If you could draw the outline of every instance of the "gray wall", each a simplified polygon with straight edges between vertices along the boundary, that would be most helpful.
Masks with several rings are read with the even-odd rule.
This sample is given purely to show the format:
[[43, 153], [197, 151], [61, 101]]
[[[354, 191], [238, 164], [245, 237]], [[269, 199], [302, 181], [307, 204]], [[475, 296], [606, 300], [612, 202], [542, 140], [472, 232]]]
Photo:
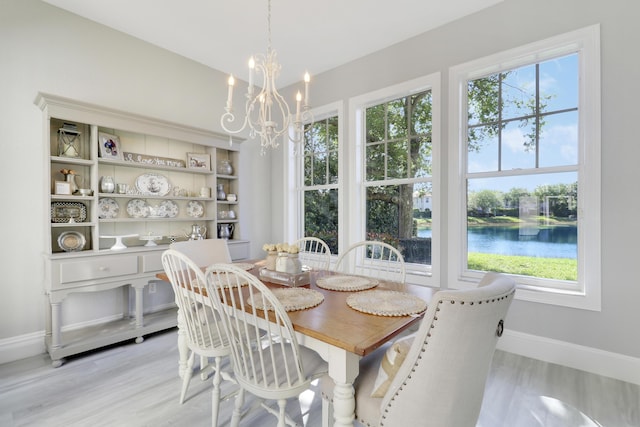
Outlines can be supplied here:
[[[2, 277], [0, 281], [0, 342], [21, 346], [20, 340], [43, 342], [44, 322], [43, 268], [44, 234], [48, 231], [42, 217], [50, 207], [46, 206], [44, 164], [43, 124], [42, 111], [33, 103], [38, 92], [45, 92], [99, 105], [220, 132], [219, 124], [226, 97], [226, 75], [197, 63], [36, 0], [0, 0], [0, 144], [2, 148], [0, 230], [3, 246], [0, 262]], [[243, 171], [239, 200], [246, 214], [240, 218], [243, 235], [252, 237], [252, 257], [261, 256], [262, 242], [271, 240], [269, 197], [270, 166], [268, 160], [261, 158], [255, 144], [242, 143], [239, 170]], [[63, 323], [67, 325], [115, 316], [121, 309], [122, 292], [110, 291], [94, 295], [72, 294], [63, 305]], [[168, 289], [159, 289], [146, 304], [145, 310], [170, 302], [173, 298]]]
[[[347, 101], [351, 97], [439, 71], [442, 77], [442, 151], [444, 155], [441, 179], [444, 187], [442, 206], [447, 206], [447, 153], [449, 141], [448, 128], [448, 71], [452, 66], [508, 49], [598, 23], [601, 27], [602, 144], [602, 312], [595, 312], [520, 301], [516, 301], [510, 310], [507, 327], [513, 330], [640, 358], [640, 311], [637, 306], [640, 296], [640, 285], [635, 268], [638, 263], [640, 233], [634, 219], [640, 209], [640, 200], [635, 193], [640, 145], [637, 138], [637, 104], [640, 97], [640, 60], [637, 54], [640, 37], [637, 20], [640, 15], [640, 2], [629, 0], [602, 1], [598, 0], [507, 0], [495, 6], [365, 57], [313, 78], [313, 105], [321, 105], [342, 100], [347, 113]], [[447, 264], [447, 213], [443, 215], [442, 266]], [[447, 272], [443, 269], [441, 279], [446, 282]]]
[[[0, 211], [0, 229], [4, 242], [1, 260], [0, 341], [40, 336], [44, 328], [42, 237], [47, 229], [41, 218], [46, 210], [43, 184], [42, 115], [32, 100], [41, 91], [220, 132], [219, 119], [226, 94], [226, 75], [35, 0], [0, 0], [0, 139], [3, 163], [1, 171], [3, 207]], [[438, 71], [442, 72], [442, 135], [445, 157], [448, 140], [448, 67], [523, 44], [600, 22], [602, 45], [603, 249], [602, 312], [592, 312], [518, 301], [513, 304], [508, 320], [509, 329], [640, 358], [640, 311], [634, 306], [640, 299], [640, 289], [636, 275], [638, 231], [632, 218], [640, 209], [640, 202], [632, 191], [640, 149], [635, 137], [640, 63], [636, 54], [640, 39], [636, 21], [640, 11], [637, 2], [629, 0], [537, 0], [507, 0], [501, 4], [313, 78], [313, 105], [319, 106], [347, 98]], [[254, 142], [243, 142], [241, 166], [244, 175], [242, 194], [248, 195], [247, 210], [251, 215], [242, 226], [253, 241], [253, 257], [261, 256], [261, 243], [279, 240], [283, 227], [276, 220], [282, 213], [275, 189], [282, 189], [282, 157], [261, 158]], [[77, 321], [88, 320], [96, 311], [108, 309], [90, 303]], [[441, 248], [446, 266], [446, 214]], [[447, 168], [441, 170], [446, 206]], [[104, 298], [114, 310], [119, 306], [112, 294]]]

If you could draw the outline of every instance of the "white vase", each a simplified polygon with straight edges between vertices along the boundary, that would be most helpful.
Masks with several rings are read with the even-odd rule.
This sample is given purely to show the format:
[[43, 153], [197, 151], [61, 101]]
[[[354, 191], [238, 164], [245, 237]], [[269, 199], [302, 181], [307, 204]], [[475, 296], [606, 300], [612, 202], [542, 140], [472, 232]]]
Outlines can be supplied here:
[[298, 254], [291, 254], [284, 252], [278, 253], [276, 261], [276, 271], [291, 274], [297, 274], [301, 273], [301, 263], [299, 259]]

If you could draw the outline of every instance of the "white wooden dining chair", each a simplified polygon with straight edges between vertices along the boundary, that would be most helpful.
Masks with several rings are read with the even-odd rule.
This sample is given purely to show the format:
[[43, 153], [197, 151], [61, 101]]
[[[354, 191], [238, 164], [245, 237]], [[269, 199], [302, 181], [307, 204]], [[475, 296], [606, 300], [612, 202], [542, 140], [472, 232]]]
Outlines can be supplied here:
[[[506, 314], [515, 294], [515, 283], [510, 276], [488, 272], [477, 288], [466, 290], [448, 290], [435, 293], [416, 333], [399, 339], [393, 343], [382, 347], [360, 360], [359, 374], [354, 384], [356, 403], [356, 419], [365, 426], [469, 427], [476, 425], [483, 398], [486, 381], [498, 339], [502, 335]], [[323, 399], [332, 400], [333, 382], [327, 377], [322, 380]]]
[[[278, 427], [295, 424], [285, 411], [287, 399], [298, 397], [300, 393], [309, 388], [311, 382], [327, 373], [327, 365], [317, 353], [299, 345], [292, 324], [284, 307], [271, 290], [253, 275], [232, 265], [216, 264], [206, 270], [207, 289], [211, 302], [223, 316], [225, 329], [232, 347], [231, 355], [234, 374], [241, 389], [237, 396], [231, 422], [232, 427], [238, 426], [240, 418], [243, 414], [245, 391], [262, 400], [276, 400], [278, 405], [277, 410], [262, 401], [261, 406], [278, 418]], [[269, 320], [264, 320], [264, 307], [268, 307]], [[259, 343], [254, 342], [257, 335], [261, 337]]]
[[302, 264], [316, 270], [328, 270], [330, 266], [331, 256], [331, 251], [326, 242], [321, 239], [314, 237], [304, 237], [294, 242], [293, 244], [299, 246], [299, 258]]
[[379, 241], [361, 241], [352, 245], [345, 251], [339, 255], [335, 266], [335, 271], [345, 273], [365, 276], [402, 283], [404, 283], [406, 274], [404, 259], [401, 253], [394, 247], [386, 243]]
[[178, 251], [170, 249], [162, 253], [162, 262], [164, 270], [172, 286], [179, 312], [178, 316], [182, 320], [181, 324], [190, 353], [183, 379], [179, 402], [183, 403], [193, 372], [194, 359], [196, 354], [208, 359], [213, 357], [212, 423], [213, 427], [217, 425], [219, 402], [232, 396], [221, 396], [221, 383], [222, 379], [233, 381], [232, 373], [222, 370], [222, 360], [230, 355], [231, 349], [218, 314], [214, 308], [206, 300], [206, 290], [204, 273], [189, 257]]
[[[170, 248], [186, 255], [199, 267], [205, 268], [214, 263], [230, 263], [232, 262], [226, 239], [203, 239], [201, 240], [189, 240], [171, 243]], [[207, 380], [209, 373], [207, 369], [208, 364], [208, 360], [204, 355], [200, 355], [200, 375], [202, 380]], [[187, 368], [182, 361], [185, 358], [180, 357], [181, 363], [179, 370], [181, 377], [184, 377], [184, 373]], [[183, 329], [180, 324], [178, 332], [180, 341], [185, 340]]]

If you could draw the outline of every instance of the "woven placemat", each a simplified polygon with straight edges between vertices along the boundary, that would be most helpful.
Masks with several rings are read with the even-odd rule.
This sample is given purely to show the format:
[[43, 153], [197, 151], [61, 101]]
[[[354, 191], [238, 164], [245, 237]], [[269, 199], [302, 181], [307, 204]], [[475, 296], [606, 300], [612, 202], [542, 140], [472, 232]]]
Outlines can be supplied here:
[[251, 263], [245, 263], [239, 262], [241, 263], [233, 263], [232, 265], [240, 269], [242, 269], [246, 271], [251, 270], [253, 267], [254, 269], [255, 264]]
[[[272, 292], [284, 307], [286, 311], [294, 311], [301, 310], [317, 306], [324, 301], [324, 297], [320, 292], [306, 288], [280, 288], [276, 289], [273, 289]], [[267, 302], [261, 299], [255, 302], [255, 308], [263, 310], [269, 310], [273, 311], [273, 306]], [[249, 298], [248, 298], [247, 303], [253, 306], [254, 302]]]
[[329, 290], [344, 291], [358, 291], [370, 289], [378, 286], [379, 282], [377, 279], [359, 276], [345, 275], [330, 275], [332, 276], [327, 276], [317, 279], [316, 284], [318, 287]]
[[427, 307], [427, 302], [414, 295], [402, 292], [386, 290], [370, 290], [349, 295], [346, 300], [347, 305], [356, 310], [366, 313], [381, 316], [402, 316], [415, 314], [424, 311]]

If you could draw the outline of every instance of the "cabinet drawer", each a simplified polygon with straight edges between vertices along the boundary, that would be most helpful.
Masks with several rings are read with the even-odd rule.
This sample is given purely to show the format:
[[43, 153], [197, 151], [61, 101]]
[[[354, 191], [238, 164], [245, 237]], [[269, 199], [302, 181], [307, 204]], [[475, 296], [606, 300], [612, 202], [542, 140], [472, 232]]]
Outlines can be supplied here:
[[142, 273], [148, 273], [155, 272], [163, 270], [162, 262], [161, 257], [163, 252], [158, 252], [150, 254], [143, 255], [142, 260]]
[[132, 256], [110, 257], [102, 257], [98, 259], [70, 262], [65, 262], [60, 265], [60, 283], [65, 283], [119, 276], [133, 274], [137, 274], [138, 270], [138, 257], [134, 255]]

